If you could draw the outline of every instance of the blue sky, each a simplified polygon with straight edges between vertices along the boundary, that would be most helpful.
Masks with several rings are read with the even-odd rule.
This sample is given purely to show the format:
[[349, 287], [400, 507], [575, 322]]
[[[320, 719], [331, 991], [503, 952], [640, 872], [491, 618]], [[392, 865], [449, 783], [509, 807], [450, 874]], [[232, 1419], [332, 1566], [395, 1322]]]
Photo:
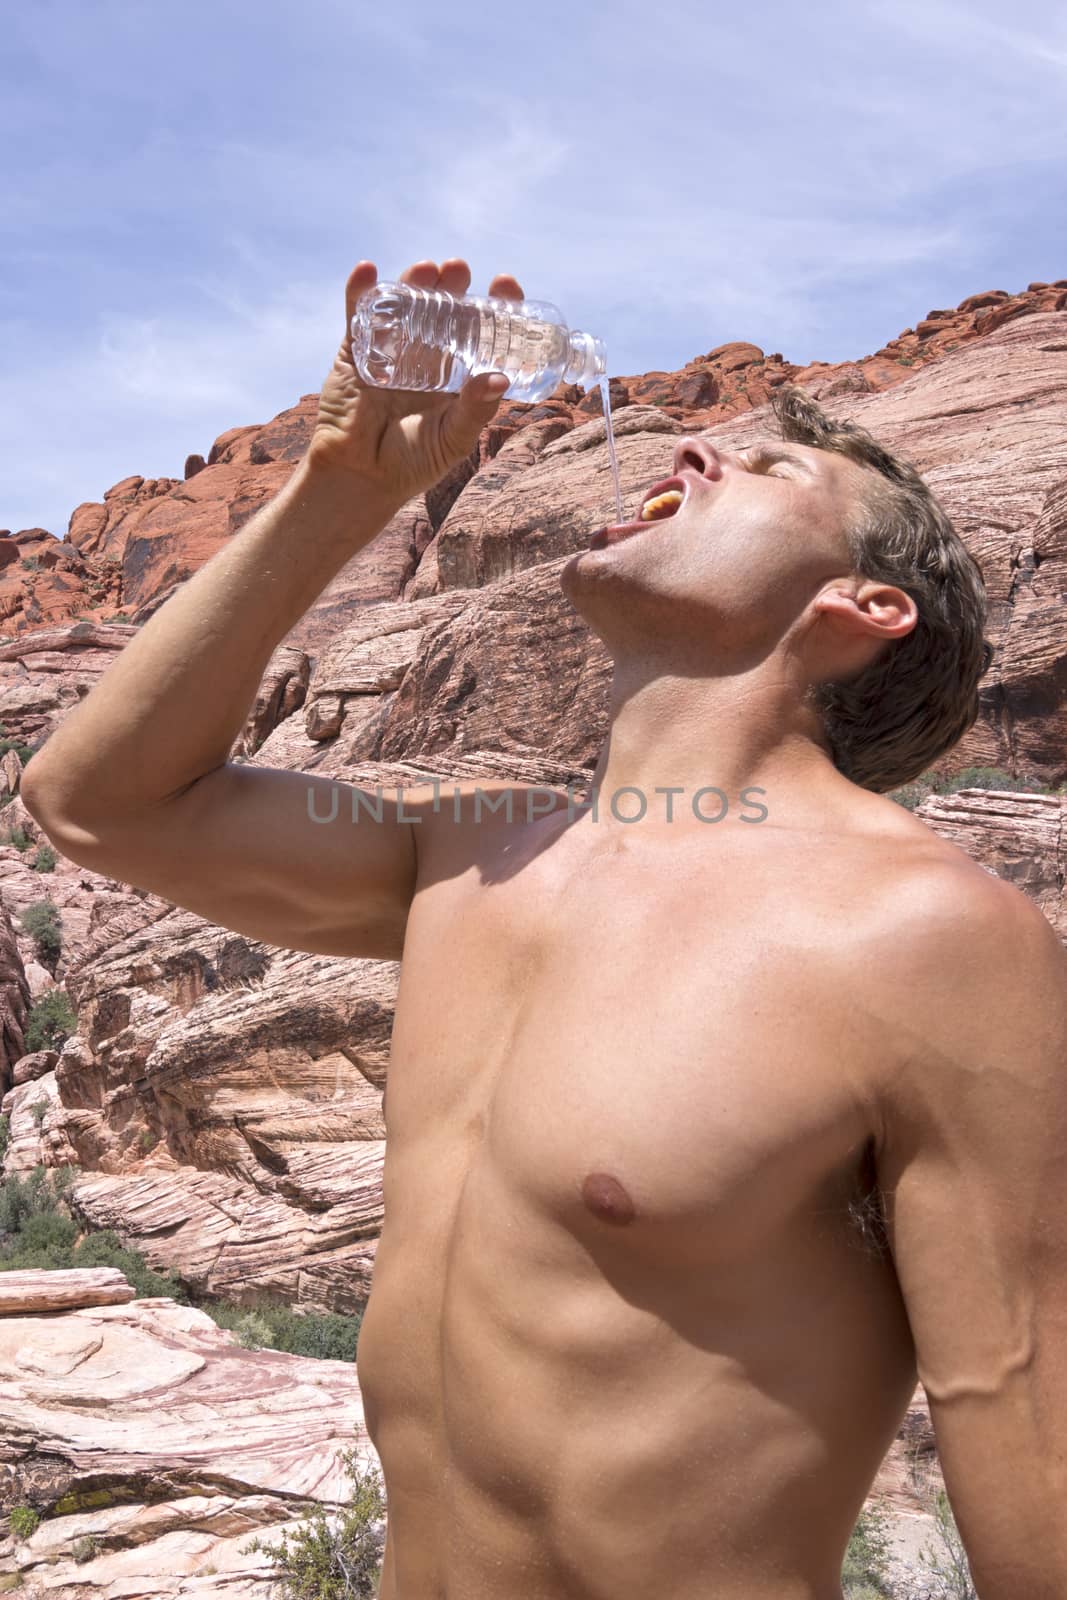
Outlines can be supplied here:
[[181, 0], [36, 0], [5, 12], [0, 61], [0, 527], [44, 526], [62, 535], [72, 509], [130, 473], [180, 476], [183, 460], [229, 426], [266, 420], [322, 381], [341, 332], [343, 279], [354, 260], [369, 256], [388, 277], [419, 256], [467, 255], [479, 289], [496, 269], [514, 270], [530, 296], [556, 301], [573, 324], [604, 336], [613, 372], [672, 368], [728, 339], [747, 339], [798, 362], [866, 355], [927, 312], [979, 290], [1067, 276], [1067, 5], [916, 0], [771, 0], [747, 9], [706, 0], [618, 0], [496, 9], [486, 24], [481, 9], [339, 0]]

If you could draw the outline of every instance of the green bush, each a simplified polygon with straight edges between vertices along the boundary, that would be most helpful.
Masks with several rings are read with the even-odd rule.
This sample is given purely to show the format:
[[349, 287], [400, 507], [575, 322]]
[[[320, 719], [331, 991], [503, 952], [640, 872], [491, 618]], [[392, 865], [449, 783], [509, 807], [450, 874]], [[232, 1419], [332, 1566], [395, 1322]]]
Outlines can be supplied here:
[[24, 1504], [16, 1506], [11, 1510], [9, 1520], [12, 1533], [17, 1539], [29, 1539], [39, 1526], [40, 1518], [37, 1512], [32, 1508]]
[[48, 1049], [58, 1050], [75, 1031], [77, 1019], [68, 997], [62, 989], [56, 988], [49, 991], [33, 1004], [28, 1015], [24, 1036], [27, 1053]]
[[62, 943], [62, 930], [58, 908], [49, 898], [30, 904], [20, 915], [20, 921], [28, 934], [33, 938], [38, 953], [44, 965], [53, 968], [59, 956]]
[[263, 1552], [273, 1559], [275, 1575], [287, 1600], [368, 1600], [377, 1594], [385, 1539], [383, 1526], [385, 1507], [381, 1476], [374, 1467], [361, 1471], [355, 1449], [342, 1452], [340, 1458], [354, 1491], [349, 1505], [337, 1513], [329, 1513], [320, 1505], [306, 1513], [293, 1532], [282, 1532], [279, 1544], [271, 1546], [255, 1538], [241, 1553]]
[[355, 1360], [361, 1316], [337, 1313], [302, 1314], [260, 1295], [249, 1304], [238, 1306], [217, 1302], [205, 1302], [200, 1306], [218, 1325], [239, 1335], [241, 1322], [253, 1312], [269, 1332], [268, 1347], [284, 1352], [321, 1359], [331, 1359], [350, 1363]]
[[[69, 1167], [55, 1169], [50, 1173], [39, 1163], [28, 1177], [13, 1175], [0, 1184], [0, 1235], [18, 1236], [29, 1218], [43, 1214], [60, 1214], [59, 1208], [66, 1191], [74, 1177], [76, 1169]], [[4, 1266], [12, 1265], [7, 1259], [7, 1248], [1, 1252]]]
[[10, 750], [15, 750], [24, 768], [34, 753], [34, 747], [20, 740], [3, 736], [0, 740], [0, 758]]
[[914, 810], [929, 794], [948, 795], [969, 788], [1043, 794], [1051, 794], [1056, 792], [1035, 777], [1016, 776], [996, 767], [969, 767], [947, 778], [932, 772], [924, 773], [910, 783], [890, 793], [889, 797], [910, 810]]
[[8, 1114], [4, 1114], [0, 1116], [0, 1165], [4, 1161], [10, 1138], [10, 1118]]
[[111, 1229], [87, 1234], [74, 1251], [72, 1265], [77, 1267], [109, 1266], [118, 1268], [125, 1275], [138, 1296], [171, 1298], [182, 1304], [188, 1304], [190, 1298], [179, 1277], [171, 1272], [161, 1273], [149, 1267], [141, 1253], [123, 1246], [121, 1239]]
[[32, 842], [30, 836], [20, 824], [0, 831], [0, 843], [11, 845], [21, 851], [27, 849]]
[[57, 856], [53, 847], [49, 843], [39, 844], [31, 869], [39, 873], [50, 873], [54, 871], [57, 863]]
[[42, 1098], [33, 1104], [31, 1108], [31, 1113], [39, 1130], [49, 1110], [49, 1102], [47, 1098]]
[[892, 1594], [888, 1578], [888, 1563], [891, 1553], [891, 1542], [886, 1514], [868, 1501], [861, 1512], [849, 1541], [842, 1570], [842, 1584], [846, 1600], [868, 1600], [872, 1596], [879, 1600]]
[[153, 1294], [189, 1305], [189, 1294], [173, 1272], [154, 1272], [139, 1250], [127, 1250], [117, 1234], [105, 1228], [78, 1241], [78, 1225], [67, 1214], [64, 1198], [78, 1171], [74, 1166], [60, 1166], [49, 1172], [40, 1164], [24, 1179], [17, 1172], [0, 1185], [0, 1272], [68, 1269], [72, 1267], [116, 1267], [129, 1279], [135, 1294]]
[[[48, 1170], [40, 1163], [27, 1178], [17, 1174], [0, 1183], [0, 1270], [50, 1270], [106, 1266], [116, 1268], [125, 1275], [138, 1296], [165, 1297], [203, 1309], [220, 1327], [230, 1330], [246, 1348], [270, 1348], [312, 1358], [340, 1360], [350, 1364], [355, 1360], [361, 1316], [336, 1313], [305, 1316], [261, 1296], [253, 1305], [239, 1306], [217, 1301], [203, 1302], [190, 1294], [176, 1274], [153, 1271], [140, 1252], [125, 1247], [114, 1230], [102, 1230], [79, 1237], [79, 1224], [70, 1217], [64, 1198], [79, 1169], [70, 1167]], [[0, 1139], [6, 1132], [6, 1119], [0, 1119]]]
[[33, 1251], [70, 1250], [78, 1236], [78, 1226], [72, 1219], [57, 1212], [40, 1212], [28, 1216], [19, 1233], [19, 1250]]
[[248, 1349], [273, 1348], [271, 1328], [264, 1318], [256, 1312], [246, 1312], [235, 1324], [232, 1330], [238, 1343]]

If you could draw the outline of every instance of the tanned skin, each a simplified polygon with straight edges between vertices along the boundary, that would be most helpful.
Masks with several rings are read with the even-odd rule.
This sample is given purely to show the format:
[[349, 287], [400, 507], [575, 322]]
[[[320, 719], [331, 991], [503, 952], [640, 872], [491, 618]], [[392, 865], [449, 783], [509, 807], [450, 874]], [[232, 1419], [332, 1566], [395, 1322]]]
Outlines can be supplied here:
[[[852, 572], [844, 532], [871, 475], [840, 455], [768, 439], [778, 458], [680, 438], [671, 464], [687, 491], [678, 515], [577, 555], [564, 568], [563, 587], [615, 658], [610, 734], [596, 774], [600, 815], [512, 790], [513, 814], [489, 813], [468, 784], [458, 810], [424, 790], [351, 823], [351, 792], [327, 778], [227, 763], [271, 652], [353, 552], [470, 449], [499, 401], [485, 376], [451, 398], [364, 389], [344, 344], [324, 389], [313, 444], [289, 484], [153, 616], [26, 770], [23, 801], [63, 854], [275, 946], [403, 961], [387, 1099], [386, 1218], [357, 1357], [367, 1423], [383, 1464], [390, 1512], [382, 1600], [712, 1600], [839, 1600], [841, 1556], [858, 1511], [920, 1375], [929, 1393], [945, 1476], [982, 1600], [1063, 1600], [1067, 1593], [1067, 959], [1035, 906], [889, 800], [855, 787], [837, 771], [805, 692], [814, 681], [858, 670], [915, 624], [910, 597]], [[459, 259], [410, 267], [407, 282], [465, 293], [471, 275]], [[620, 822], [608, 802], [626, 786], [648, 799], [640, 823]], [[698, 818], [692, 796], [712, 784], [729, 799], [721, 822]], [[883, 1191], [886, 1247], [854, 1220]], [[349, 277], [346, 309], [378, 273], [365, 261]], [[499, 276], [489, 292], [518, 299], [517, 280]]]

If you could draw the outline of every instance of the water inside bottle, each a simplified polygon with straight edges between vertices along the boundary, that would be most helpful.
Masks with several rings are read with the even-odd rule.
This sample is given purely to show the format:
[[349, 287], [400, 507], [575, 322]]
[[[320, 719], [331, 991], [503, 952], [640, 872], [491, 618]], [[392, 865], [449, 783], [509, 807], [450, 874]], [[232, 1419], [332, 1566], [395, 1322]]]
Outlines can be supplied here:
[[608, 376], [602, 376], [599, 381], [606, 431], [609, 460], [613, 479], [618, 524], [623, 523], [623, 511], [619, 473], [613, 431]]

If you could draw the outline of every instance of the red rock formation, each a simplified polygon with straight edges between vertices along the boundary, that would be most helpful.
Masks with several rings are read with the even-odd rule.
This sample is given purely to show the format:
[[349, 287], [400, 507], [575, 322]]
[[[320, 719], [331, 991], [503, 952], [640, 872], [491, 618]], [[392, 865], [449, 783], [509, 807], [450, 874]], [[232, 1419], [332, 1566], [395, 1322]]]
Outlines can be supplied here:
[[[219, 436], [206, 456], [188, 455], [183, 479], [126, 478], [106, 492], [102, 503], [85, 503], [74, 510], [66, 536], [58, 542], [39, 529], [0, 535], [0, 625], [11, 635], [80, 616], [103, 620], [140, 612], [142, 621], [174, 585], [195, 570], [262, 504], [276, 492], [306, 448], [318, 398], [310, 394], [267, 424], [236, 427]], [[955, 310], [933, 310], [876, 353], [851, 362], [799, 366], [745, 342], [731, 342], [694, 358], [678, 371], [611, 378], [612, 406], [654, 405], [690, 429], [706, 429], [765, 403], [774, 388], [788, 380], [800, 382], [819, 398], [883, 392], [964, 346], [982, 340], [1010, 321], [1067, 308], [1067, 279], [1032, 285], [1018, 295], [996, 290], [970, 296]], [[599, 409], [599, 398], [571, 386], [538, 407], [505, 405], [484, 437], [475, 467], [482, 470], [507, 439], [550, 418], [568, 429]], [[414, 557], [382, 559], [383, 546], [346, 580], [345, 601], [398, 599], [417, 562], [425, 536], [406, 526], [396, 541]], [[445, 518], [463, 469], [448, 487], [436, 489], [424, 511], [434, 532]], [[307, 636], [291, 641], [309, 649]]]
[[[0, 1073], [11, 1136], [4, 1170], [76, 1164], [71, 1206], [86, 1225], [114, 1228], [159, 1268], [176, 1268], [193, 1286], [237, 1300], [266, 1289], [307, 1310], [358, 1310], [368, 1289], [382, 1212], [382, 1112], [395, 968], [274, 950], [60, 859], [53, 874], [33, 871], [33, 850], [0, 842]], [[272, 656], [232, 759], [327, 774], [371, 786], [482, 776], [561, 785], [587, 777], [603, 732], [609, 667], [603, 648], [561, 598], [558, 567], [614, 510], [597, 400], [567, 389], [540, 407], [506, 407], [447, 481], [405, 507], [372, 547], [351, 560]], [[944, 766], [985, 765], [1067, 782], [1067, 280], [1012, 296], [996, 290], [926, 317], [873, 357], [800, 369], [747, 343], [725, 344], [674, 373], [613, 380], [623, 491], [629, 502], [665, 471], [678, 433], [704, 428], [727, 447], [743, 446], [769, 427], [764, 401], [788, 377], [802, 382], [835, 414], [853, 416], [920, 465], [986, 569], [997, 650], [978, 725]], [[265, 1442], [242, 1406], [285, 1405], [296, 1373], [236, 1349], [198, 1314], [156, 1302], [0, 1320], [0, 1377], [18, 1400], [0, 1433], [0, 1460], [23, 1487], [63, 1489], [74, 1461], [120, 1478], [131, 1502], [52, 1517], [16, 1555], [24, 1579], [91, 1595], [145, 1580], [170, 1594], [208, 1549], [233, 1594], [265, 1593], [233, 1547], [232, 1529], [285, 1521], [296, 1475], [321, 1472], [322, 1416], [297, 1408], [302, 1444]], [[39, 744], [137, 630], [106, 621], [120, 605], [140, 624], [280, 486], [307, 445], [315, 397], [306, 397], [266, 426], [231, 429], [177, 481], [130, 478], [75, 514], [66, 541], [0, 533], [0, 720], [8, 738]], [[938, 832], [1032, 896], [1067, 941], [1067, 795], [976, 791], [927, 798], [917, 813]], [[84, 1404], [43, 1405], [20, 1353], [38, 1348], [46, 1376], [74, 1358], [95, 1382], [89, 1344], [100, 1339], [106, 1356], [139, 1340], [163, 1433], [134, 1459], [82, 1434]], [[913, 1461], [937, 1482], [930, 1421], [919, 1393], [877, 1482], [878, 1494], [911, 1530], [931, 1528]], [[58, 1049], [23, 1053], [27, 1004], [59, 983], [76, 1003], [78, 1031]], [[47, 893], [59, 909], [64, 946], [54, 972], [43, 966], [18, 914]], [[5, 829], [40, 835], [17, 795], [22, 760], [13, 749], [0, 759]], [[188, 1416], [201, 1428], [209, 1390], [208, 1443], [194, 1458], [211, 1480], [190, 1500]], [[112, 1395], [113, 1415], [143, 1431], [144, 1408], [136, 1380]], [[111, 1554], [67, 1571], [73, 1537], [103, 1536]], [[183, 1492], [160, 1511], [137, 1496], [173, 1470]], [[175, 1530], [164, 1560], [150, 1521]], [[356, 1399], [353, 1374], [326, 1399]], [[231, 1476], [217, 1494], [219, 1460]]]
[[10, 1086], [15, 1065], [26, 1052], [24, 1032], [30, 1002], [29, 989], [16, 936], [5, 897], [0, 909], [0, 1095]]
[[[116, 1227], [160, 1266], [178, 1265], [191, 1281], [235, 1296], [266, 1285], [305, 1306], [351, 1308], [366, 1290], [380, 1210], [381, 1106], [393, 971], [370, 963], [338, 963], [266, 949], [63, 861], [44, 886], [27, 853], [0, 844], [0, 885], [27, 991], [35, 997], [61, 982], [79, 1008], [78, 1032], [51, 1061], [25, 1057], [4, 1103], [13, 1129], [8, 1170], [73, 1160], [82, 1170], [74, 1198], [88, 1222]], [[538, 408], [507, 407], [446, 482], [405, 508], [377, 542], [348, 565], [272, 656], [233, 759], [389, 784], [480, 775], [562, 784], [586, 778], [603, 733], [608, 675], [607, 656], [559, 592], [559, 565], [613, 509], [602, 418], [583, 413], [580, 393], [567, 391]], [[922, 351], [919, 371], [879, 357], [801, 374], [832, 412], [855, 416], [923, 468], [986, 566], [998, 653], [984, 693], [982, 722], [947, 765], [996, 764], [1058, 782], [1067, 779], [1067, 476], [1059, 449], [1067, 421], [1067, 316], [1048, 307], [1050, 290], [1035, 286], [1022, 297], [981, 297], [903, 337]], [[264, 427], [232, 429], [182, 484], [128, 480], [76, 521], [86, 559], [115, 561], [148, 615], [227, 533], [235, 507], [258, 499], [300, 458], [312, 422], [313, 396]], [[750, 345], [730, 344], [676, 374], [627, 379], [617, 391], [620, 471], [629, 501], [666, 470], [675, 437], [699, 418], [725, 446], [745, 445], [769, 426], [766, 413], [752, 409], [791, 368]], [[999, 794], [929, 799], [920, 813], [938, 830], [1030, 892], [1065, 936], [1062, 797]], [[0, 717], [8, 735], [35, 744], [89, 688], [137, 628], [85, 622], [26, 632], [0, 645]], [[42, 966], [16, 917], [46, 890], [60, 909], [64, 949], [54, 974]], [[6, 807], [6, 824], [39, 833], [16, 796]]]

